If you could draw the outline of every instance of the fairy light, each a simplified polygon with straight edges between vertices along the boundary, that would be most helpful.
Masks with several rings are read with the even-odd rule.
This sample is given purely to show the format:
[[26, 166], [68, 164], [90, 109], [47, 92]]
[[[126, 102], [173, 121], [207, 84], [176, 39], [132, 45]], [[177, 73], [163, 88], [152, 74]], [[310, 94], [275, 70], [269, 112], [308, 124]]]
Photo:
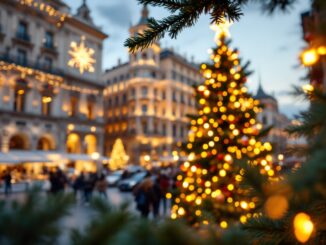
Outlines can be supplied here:
[[13, 63], [9, 63], [2, 61], [0, 61], [0, 71], [7, 72], [14, 72], [20, 74], [20, 77], [25, 78], [31, 78], [36, 80], [41, 83], [46, 84], [62, 89], [69, 91], [73, 91], [88, 95], [99, 95], [100, 93], [101, 92], [97, 89], [82, 88], [79, 86], [69, 85], [64, 83], [64, 79], [63, 77], [51, 74], [38, 70], [18, 65]]
[[[244, 178], [245, 170], [240, 168], [234, 159], [242, 159], [247, 156], [253, 160], [249, 163], [259, 168], [262, 174], [272, 179], [277, 179], [277, 173], [281, 168], [274, 168], [271, 155], [272, 145], [268, 142], [261, 142], [257, 137], [262, 128], [255, 118], [260, 109], [259, 101], [250, 97], [248, 89], [244, 87], [245, 79], [237, 52], [226, 45], [219, 39], [229, 36], [228, 28], [230, 24], [224, 23], [212, 27], [216, 32], [218, 48], [210, 52], [210, 57], [214, 65], [201, 64], [201, 73], [204, 79], [204, 83], [197, 87], [196, 92], [198, 97], [199, 116], [191, 120], [191, 131], [188, 138], [187, 148], [190, 152], [188, 156], [188, 161], [181, 165], [181, 174], [177, 176], [178, 185], [181, 193], [173, 197], [175, 205], [171, 208], [172, 218], [184, 218], [188, 220], [193, 218], [196, 223], [209, 223], [205, 217], [203, 209], [207, 203], [217, 207], [223, 206], [229, 212], [234, 212], [235, 216], [216, 217], [221, 228], [226, 230], [233, 221], [245, 223], [247, 219], [254, 216], [258, 198], [247, 198], [241, 184]], [[219, 69], [223, 62], [230, 62], [228, 69]]]
[[56, 21], [56, 26], [58, 27], [62, 27], [67, 18], [70, 18], [69, 14], [61, 12], [50, 5], [42, 1], [28, 0], [16, 0], [16, 2], [23, 6], [26, 6], [44, 14], [55, 19]]

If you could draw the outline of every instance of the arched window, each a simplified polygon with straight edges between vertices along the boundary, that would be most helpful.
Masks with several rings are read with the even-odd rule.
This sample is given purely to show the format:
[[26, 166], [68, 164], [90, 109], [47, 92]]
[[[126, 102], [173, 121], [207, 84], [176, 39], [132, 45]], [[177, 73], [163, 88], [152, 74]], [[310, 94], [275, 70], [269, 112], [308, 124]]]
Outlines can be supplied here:
[[88, 95], [87, 102], [87, 117], [89, 120], [93, 120], [95, 116], [94, 109], [95, 109], [96, 101], [96, 97], [93, 95], [89, 96]]
[[66, 144], [67, 152], [70, 153], [81, 153], [81, 146], [80, 139], [79, 135], [78, 135], [74, 133], [68, 135]]
[[86, 145], [86, 152], [87, 154], [91, 154], [97, 151], [97, 140], [95, 136], [90, 134], [88, 135], [86, 135], [84, 140]]
[[26, 101], [25, 103], [26, 98], [26, 94], [28, 90], [28, 85], [26, 81], [22, 79], [18, 79], [16, 82], [16, 84], [14, 94], [14, 111], [19, 112], [24, 112]]
[[37, 150], [41, 150], [45, 151], [54, 150], [55, 146], [53, 145], [55, 145], [53, 141], [53, 140], [48, 137], [41, 137], [38, 141], [37, 146]]
[[77, 116], [78, 112], [79, 102], [79, 97], [75, 95], [71, 95], [70, 100], [70, 116], [72, 117]]
[[27, 137], [23, 136], [25, 135], [15, 134], [17, 135], [13, 135], [10, 139], [9, 145], [9, 149], [14, 150], [27, 150], [28, 148], [28, 142]]

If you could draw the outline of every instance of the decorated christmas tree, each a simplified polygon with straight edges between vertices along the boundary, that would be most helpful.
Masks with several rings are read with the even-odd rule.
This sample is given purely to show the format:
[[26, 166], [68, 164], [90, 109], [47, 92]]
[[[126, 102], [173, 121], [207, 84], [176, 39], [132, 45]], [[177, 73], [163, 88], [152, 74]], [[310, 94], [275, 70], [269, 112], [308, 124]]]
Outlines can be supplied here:
[[125, 151], [122, 140], [119, 137], [115, 142], [112, 149], [111, 158], [109, 164], [110, 169], [112, 170], [123, 169], [126, 165], [129, 159], [129, 158]]
[[177, 176], [178, 192], [175, 196], [171, 215], [172, 219], [182, 218], [192, 225], [206, 224], [210, 223], [218, 224], [223, 228], [227, 228], [229, 224], [240, 221], [244, 222], [250, 217], [256, 215], [257, 197], [250, 195], [249, 190], [241, 187], [240, 183], [242, 182], [245, 171], [241, 166], [240, 161], [259, 168], [260, 174], [273, 179], [280, 167], [274, 168], [271, 153], [272, 147], [270, 143], [258, 141], [261, 135], [262, 127], [256, 120], [256, 114], [260, 112], [259, 101], [252, 98], [245, 86], [247, 77], [250, 73], [247, 69], [249, 63], [242, 66], [236, 50], [232, 50], [229, 46], [228, 33], [228, 24], [225, 20], [223, 24], [213, 26], [217, 33], [216, 38], [217, 48], [211, 51], [212, 64], [202, 64], [201, 69], [205, 82], [196, 88], [198, 107], [198, 115], [191, 117], [191, 128], [186, 149], [190, 159], [181, 165], [181, 174]]

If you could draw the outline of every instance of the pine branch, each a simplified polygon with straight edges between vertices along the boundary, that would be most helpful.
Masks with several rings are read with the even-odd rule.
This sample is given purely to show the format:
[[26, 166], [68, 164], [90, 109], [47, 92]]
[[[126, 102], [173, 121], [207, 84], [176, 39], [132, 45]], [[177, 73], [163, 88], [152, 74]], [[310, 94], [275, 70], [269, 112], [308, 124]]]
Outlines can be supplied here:
[[[243, 14], [241, 10], [250, 0], [200, 0], [202, 1], [194, 0], [138, 0], [139, 3], [149, 5], [166, 8], [172, 15], [161, 20], [150, 19], [149, 22], [148, 28], [144, 33], [126, 40], [124, 45], [128, 47], [131, 52], [134, 52], [139, 49], [143, 50], [164, 37], [166, 33], [173, 39], [177, 37], [183, 29], [188, 28], [195, 25], [201, 15], [206, 14], [210, 14], [211, 23], [220, 23], [223, 18], [226, 17], [231, 21], [238, 21]], [[264, 11], [271, 13], [278, 11], [287, 11], [299, 0], [262, 0], [260, 3]]]
[[[250, 219], [242, 226], [243, 230], [248, 231], [253, 244], [274, 244], [276, 245], [279, 244], [294, 244], [287, 241], [292, 239], [288, 237], [292, 232], [291, 227], [286, 226], [286, 222], [283, 220], [272, 220], [265, 217], [260, 217], [258, 218], [254, 218]], [[294, 242], [294, 240], [291, 241]]]

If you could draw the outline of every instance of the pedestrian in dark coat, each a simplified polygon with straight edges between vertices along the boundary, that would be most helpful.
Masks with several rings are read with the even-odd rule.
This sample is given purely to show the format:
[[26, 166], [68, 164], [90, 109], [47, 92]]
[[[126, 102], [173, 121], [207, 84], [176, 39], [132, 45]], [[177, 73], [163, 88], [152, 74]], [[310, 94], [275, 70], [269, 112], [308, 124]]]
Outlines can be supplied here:
[[153, 182], [150, 176], [150, 175], [144, 179], [134, 190], [134, 194], [136, 203], [136, 207], [139, 212], [140, 212], [142, 217], [147, 219], [150, 211], [150, 206], [152, 202]]
[[7, 171], [3, 178], [4, 180], [5, 195], [8, 196], [11, 192], [11, 182], [12, 178], [10, 173], [11, 172]]

